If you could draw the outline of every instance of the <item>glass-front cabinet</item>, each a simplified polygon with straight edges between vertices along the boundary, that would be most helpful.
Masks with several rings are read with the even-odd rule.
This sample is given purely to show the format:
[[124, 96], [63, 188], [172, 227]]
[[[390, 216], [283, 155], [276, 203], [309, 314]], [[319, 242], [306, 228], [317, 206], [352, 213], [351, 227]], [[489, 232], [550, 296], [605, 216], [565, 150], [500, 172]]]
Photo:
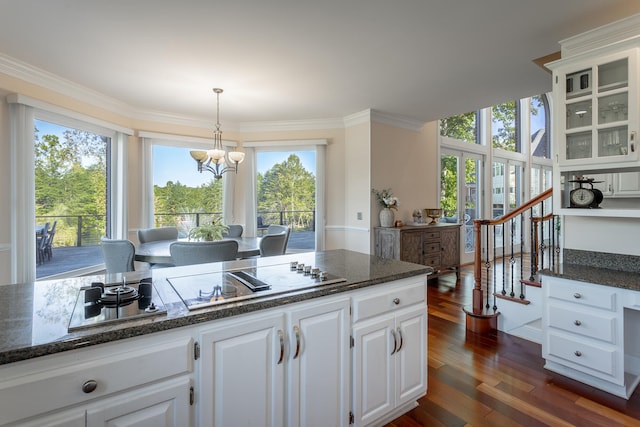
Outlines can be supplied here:
[[639, 163], [637, 136], [639, 116], [638, 87], [638, 49], [634, 48], [615, 54], [574, 63], [568, 63], [556, 69], [554, 73], [554, 92], [557, 105], [559, 109], [556, 114], [556, 124], [562, 131], [555, 134], [559, 137], [557, 164], [563, 169], [567, 167], [586, 166], [590, 169], [609, 169], [619, 167], [628, 167], [630, 162]]

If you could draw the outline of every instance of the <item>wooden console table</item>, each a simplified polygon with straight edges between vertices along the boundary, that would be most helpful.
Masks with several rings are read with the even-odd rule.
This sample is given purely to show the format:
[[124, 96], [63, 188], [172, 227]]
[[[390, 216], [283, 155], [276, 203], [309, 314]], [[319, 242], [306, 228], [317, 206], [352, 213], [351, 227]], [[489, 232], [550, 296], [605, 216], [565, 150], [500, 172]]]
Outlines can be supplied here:
[[453, 223], [440, 223], [432, 225], [408, 226], [387, 228], [383, 227], [374, 227], [374, 233], [375, 255], [385, 258], [394, 259], [431, 266], [436, 271], [435, 275], [442, 274], [453, 270], [459, 278], [460, 260], [460, 232], [461, 224]]

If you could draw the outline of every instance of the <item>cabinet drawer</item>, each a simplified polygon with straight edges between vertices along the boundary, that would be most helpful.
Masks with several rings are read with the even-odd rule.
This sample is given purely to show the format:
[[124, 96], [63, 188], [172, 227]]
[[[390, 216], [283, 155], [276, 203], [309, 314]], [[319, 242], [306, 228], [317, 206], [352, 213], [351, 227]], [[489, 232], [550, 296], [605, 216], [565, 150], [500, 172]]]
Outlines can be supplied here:
[[426, 299], [426, 276], [417, 276], [419, 277], [384, 284], [384, 291], [366, 291], [360, 295], [354, 296], [353, 303], [353, 322], [354, 322], [391, 311], [419, 303], [425, 303]]
[[432, 242], [425, 242], [423, 245], [423, 252], [425, 255], [430, 254], [439, 254], [440, 250], [440, 245], [439, 241], [436, 241]]
[[616, 289], [610, 287], [593, 285], [589, 286], [576, 283], [570, 281], [558, 280], [554, 280], [549, 282], [549, 297], [572, 302], [580, 305], [594, 307], [611, 311], [615, 311], [616, 307]]
[[425, 254], [424, 257], [424, 265], [427, 265], [432, 267], [436, 270], [438, 270], [440, 266], [440, 254], [435, 254], [429, 255]]
[[615, 360], [618, 352], [613, 347], [605, 345], [601, 346], [593, 345], [577, 337], [569, 337], [563, 334], [549, 333], [548, 340], [549, 355], [554, 356], [570, 363], [566, 365], [578, 370], [603, 378], [603, 376], [610, 377], [605, 379], [611, 380], [615, 378], [617, 373], [615, 368], [617, 364]]
[[425, 241], [428, 240], [438, 240], [439, 242], [440, 236], [440, 231], [425, 231], [423, 234], [423, 238]]
[[549, 307], [549, 326], [567, 331], [573, 333], [615, 344], [616, 318], [614, 313], [601, 312], [603, 314], [595, 313], [588, 313], [584, 311], [571, 309], [566, 303], [561, 306], [551, 304]]
[[[192, 371], [192, 341], [191, 337], [172, 338], [163, 343], [159, 334], [154, 341], [142, 337], [66, 352], [39, 359], [34, 359], [7, 366], [11, 369], [0, 373], [5, 379], [0, 384], [0, 425], [49, 411], [58, 409], [129, 389], [165, 378]], [[88, 392], [83, 391], [83, 385], [90, 381], [95, 381], [95, 390]]]

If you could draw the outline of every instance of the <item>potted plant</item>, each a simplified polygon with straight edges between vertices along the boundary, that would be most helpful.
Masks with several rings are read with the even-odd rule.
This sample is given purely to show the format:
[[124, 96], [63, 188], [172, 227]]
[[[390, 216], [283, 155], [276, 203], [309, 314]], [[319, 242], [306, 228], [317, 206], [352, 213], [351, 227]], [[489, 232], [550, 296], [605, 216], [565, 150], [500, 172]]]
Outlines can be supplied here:
[[200, 240], [207, 241], [222, 240], [224, 233], [228, 232], [228, 227], [221, 223], [216, 224], [214, 220], [210, 224], [206, 224], [194, 227], [190, 231], [188, 236], [190, 240]]

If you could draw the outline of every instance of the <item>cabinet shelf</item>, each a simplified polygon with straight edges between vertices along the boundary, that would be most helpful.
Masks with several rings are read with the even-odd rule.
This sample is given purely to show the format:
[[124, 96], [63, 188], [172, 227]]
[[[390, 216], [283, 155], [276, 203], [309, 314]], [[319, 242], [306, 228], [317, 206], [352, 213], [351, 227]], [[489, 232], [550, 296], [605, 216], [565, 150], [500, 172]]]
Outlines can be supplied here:
[[605, 208], [593, 209], [567, 208], [561, 208], [558, 213], [559, 215], [576, 216], [605, 217], [639, 218], [640, 218], [640, 210], [636, 209], [609, 209]]

